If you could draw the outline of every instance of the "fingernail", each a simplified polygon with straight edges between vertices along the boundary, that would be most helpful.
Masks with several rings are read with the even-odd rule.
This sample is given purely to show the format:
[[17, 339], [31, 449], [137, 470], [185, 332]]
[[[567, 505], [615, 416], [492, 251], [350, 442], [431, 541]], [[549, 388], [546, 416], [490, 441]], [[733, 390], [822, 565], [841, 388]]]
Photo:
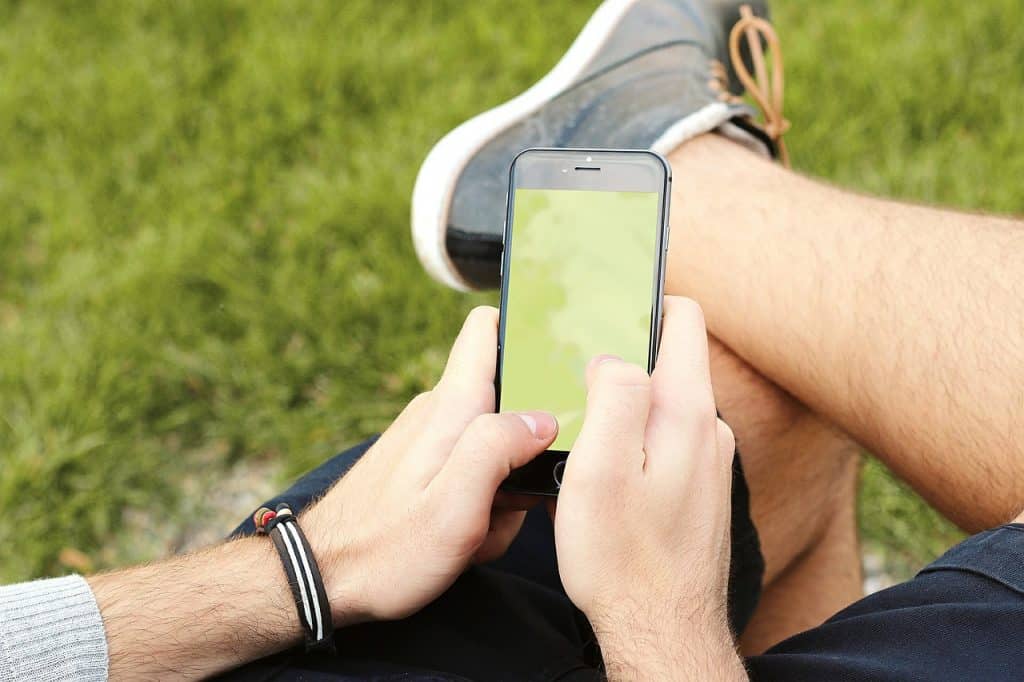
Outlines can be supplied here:
[[536, 436], [538, 426], [537, 421], [532, 415], [524, 413], [519, 413], [517, 416], [524, 422], [531, 432]]
[[517, 415], [526, 425], [534, 436], [542, 439], [547, 438], [554, 434], [557, 430], [557, 422], [552, 414], [542, 412], [531, 412], [527, 413], [517, 413]]

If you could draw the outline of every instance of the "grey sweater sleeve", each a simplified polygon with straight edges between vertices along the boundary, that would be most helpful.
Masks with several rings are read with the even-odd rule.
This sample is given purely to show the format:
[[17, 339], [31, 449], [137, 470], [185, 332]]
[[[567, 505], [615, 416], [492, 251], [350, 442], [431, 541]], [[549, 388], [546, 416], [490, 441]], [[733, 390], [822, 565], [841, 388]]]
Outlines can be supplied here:
[[68, 680], [91, 682], [108, 680], [108, 653], [103, 622], [91, 589], [81, 576], [72, 576], [0, 587], [0, 682], [49, 681]]

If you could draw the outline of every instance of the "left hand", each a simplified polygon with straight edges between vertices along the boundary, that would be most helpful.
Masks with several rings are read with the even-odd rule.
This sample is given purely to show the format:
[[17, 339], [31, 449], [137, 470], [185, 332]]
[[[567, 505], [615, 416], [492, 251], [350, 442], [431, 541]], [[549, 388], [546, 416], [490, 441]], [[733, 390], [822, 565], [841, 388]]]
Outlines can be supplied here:
[[[522, 524], [522, 510], [535, 502], [497, 494], [498, 487], [510, 471], [543, 452], [556, 436], [557, 424], [547, 413], [493, 414], [497, 334], [497, 310], [479, 307], [470, 314], [452, 350], [444, 375], [435, 389], [414, 399], [365, 456], [321, 500], [299, 518], [320, 567], [336, 627], [367, 620], [401, 618], [420, 609], [444, 592], [473, 559], [488, 560], [504, 552]], [[302, 630], [275, 548], [266, 538], [246, 537], [184, 557], [90, 578], [90, 584], [103, 617], [112, 679], [203, 679], [301, 642]]]
[[401, 618], [412, 614], [441, 595], [473, 560], [488, 561], [503, 554], [523, 523], [523, 510], [536, 503], [534, 499], [498, 494], [499, 486], [512, 469], [522, 466], [547, 448], [557, 433], [555, 417], [543, 412], [493, 414], [497, 339], [497, 309], [481, 306], [470, 313], [455, 343], [442, 378], [433, 390], [416, 397], [370, 450], [301, 521], [321, 567], [336, 624], [343, 625], [365, 620]]

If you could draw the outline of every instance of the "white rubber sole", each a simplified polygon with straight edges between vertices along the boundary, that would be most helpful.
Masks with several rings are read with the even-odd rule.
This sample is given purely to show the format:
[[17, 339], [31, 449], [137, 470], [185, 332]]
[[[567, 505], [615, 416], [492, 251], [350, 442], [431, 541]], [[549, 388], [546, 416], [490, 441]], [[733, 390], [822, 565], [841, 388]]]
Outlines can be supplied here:
[[447, 217], [456, 183], [465, 165], [487, 142], [530, 115], [563, 91], [576, 80], [623, 16], [638, 0], [606, 0], [596, 10], [563, 57], [547, 75], [519, 96], [468, 120], [444, 136], [431, 150], [420, 168], [413, 190], [411, 217], [413, 242], [420, 262], [433, 278], [457, 290], [469, 291], [473, 288], [462, 279], [450, 258], [445, 247]]
[[[448, 214], [456, 184], [465, 165], [488, 142], [539, 109], [570, 86], [590, 62], [621, 18], [639, 0], [606, 0], [596, 10], [563, 57], [547, 75], [519, 96], [470, 119], [451, 131], [435, 144], [421, 166], [414, 186], [411, 210], [411, 223], [414, 246], [420, 262], [433, 278], [455, 290], [470, 291], [474, 288], [460, 276], [447, 252], [445, 241]], [[720, 129], [731, 138], [763, 153], [768, 153], [757, 140], [741, 129], [728, 123], [737, 110], [722, 102], [712, 102], [671, 126], [651, 146], [652, 150], [666, 155], [685, 141], [705, 132]]]

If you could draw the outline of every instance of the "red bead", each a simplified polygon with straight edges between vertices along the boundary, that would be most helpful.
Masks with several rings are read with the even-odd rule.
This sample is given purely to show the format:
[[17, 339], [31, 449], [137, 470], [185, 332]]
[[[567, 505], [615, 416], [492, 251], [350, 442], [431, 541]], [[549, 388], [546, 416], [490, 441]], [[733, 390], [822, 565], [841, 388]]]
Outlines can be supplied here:
[[275, 511], [264, 508], [262, 508], [256, 512], [253, 517], [254, 522], [258, 530], [265, 530], [266, 524], [277, 516]]

